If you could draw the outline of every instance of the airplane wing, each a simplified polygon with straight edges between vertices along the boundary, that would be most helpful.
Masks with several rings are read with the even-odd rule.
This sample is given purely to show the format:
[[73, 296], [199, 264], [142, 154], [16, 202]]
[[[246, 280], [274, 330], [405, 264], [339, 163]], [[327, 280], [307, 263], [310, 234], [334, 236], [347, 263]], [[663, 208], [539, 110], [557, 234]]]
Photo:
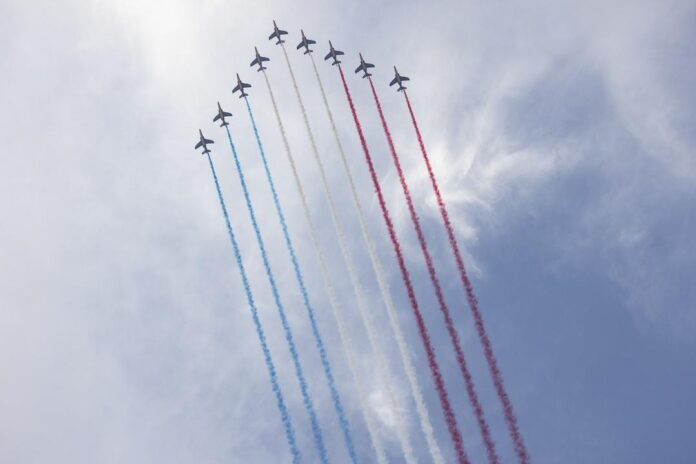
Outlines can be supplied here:
[[312, 44], [316, 44], [316, 41], [311, 39], [307, 39], [307, 43], [311, 45]]
[[195, 146], [194, 149], [197, 149], [203, 146], [203, 144], [200, 140]]
[[274, 31], [269, 37], [269, 40], [274, 39], [274, 38], [280, 40], [281, 40], [281, 36], [287, 34], [287, 31], [281, 30], [276, 30], [278, 31]]
[[214, 117], [213, 122], [214, 122], [220, 119], [221, 119], [222, 116], [219, 113]]
[[255, 66], [253, 65], [259, 64], [259, 61], [256, 57], [250, 64], [250, 66]]
[[241, 86], [239, 84], [235, 86], [232, 91], [233, 93], [238, 91], [243, 90], [239, 87]]
[[391, 86], [397, 83], [398, 81], [397, 77], [395, 77], [390, 83], [389, 85]]
[[330, 52], [325, 56], [324, 60], [328, 60], [331, 56], [332, 58], [332, 52]]
[[375, 66], [374, 65], [369, 63], [365, 63], [365, 67], [367, 68], [371, 68]]
[[362, 70], [364, 70], [364, 67], [362, 63], [356, 68], [355, 73], [356, 73]]
[[206, 144], [214, 144], [214, 141], [213, 140], [205, 139], [204, 137], [203, 142]]
[[223, 116], [226, 117], [232, 117], [232, 114], [228, 112], [224, 112], [223, 110]]
[[296, 49], [298, 49], [298, 50], [304, 46], [304, 42], [300, 42], [297, 46]]
[[243, 83], [241, 84], [243, 88], [250, 88], [251, 86], [252, 85], [245, 83]]
[[270, 61], [270, 59], [266, 57], [260, 57], [260, 60], [263, 61], [261, 62]]
[[337, 55], [344, 55], [344, 52], [336, 50], [333, 52]]
[[404, 81], [408, 81], [411, 79], [407, 78], [409, 77], [401, 76], [401, 80]]

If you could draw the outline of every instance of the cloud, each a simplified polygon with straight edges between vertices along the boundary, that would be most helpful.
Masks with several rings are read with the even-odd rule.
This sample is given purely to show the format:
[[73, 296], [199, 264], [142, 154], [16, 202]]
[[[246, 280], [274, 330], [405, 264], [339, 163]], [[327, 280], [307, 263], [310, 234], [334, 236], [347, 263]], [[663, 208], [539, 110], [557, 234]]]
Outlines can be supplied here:
[[[694, 270], [694, 119], [692, 2], [509, 2], [376, 3], [368, 9], [355, 2], [310, 2], [301, 8], [283, 3], [98, 0], [91, 2], [5, 2], [0, 9], [0, 178], [0, 308], [0, 374], [1, 436], [0, 462], [282, 462], [288, 451], [277, 439], [281, 430], [205, 162], [192, 150], [197, 128], [222, 140], [210, 123], [216, 100], [234, 113], [235, 132], [287, 307], [300, 305], [242, 107], [230, 94], [232, 76], [238, 71], [254, 85], [254, 104], [260, 111], [269, 103], [258, 77], [248, 68], [254, 44], [276, 61], [280, 54], [266, 40], [269, 22], [276, 17], [296, 37], [300, 26], [313, 33], [322, 51], [329, 37], [346, 52], [346, 69], [360, 50], [377, 65], [376, 81], [426, 227], [436, 228], [439, 216], [400, 97], [386, 88], [392, 62], [411, 79], [411, 97], [470, 266], [479, 279], [493, 279], [477, 253], [477, 244], [500, 233], [527, 214], [548, 217], [572, 207], [572, 215], [547, 237], [559, 260], [592, 269], [620, 288], [638, 320], [691, 337], [696, 327], [690, 277]], [[308, 427], [282, 335], [224, 143], [215, 144], [215, 158], [292, 415], [299, 431]], [[364, 81], [349, 80], [415, 276], [424, 274], [400, 192]], [[315, 260], [308, 241], [272, 119], [259, 118], [302, 262], [317, 306], [325, 304]], [[334, 68], [320, 67], [375, 234], [383, 229]], [[303, 312], [289, 311], [303, 358], [332, 453], [342, 457], [343, 447]], [[284, 87], [285, 71], [270, 72], [305, 179], [314, 175], [291, 91]], [[385, 426], [392, 419], [375, 387], [372, 403]], [[361, 427], [354, 398], [344, 388], [345, 400], [359, 438]], [[338, 348], [330, 347], [339, 380], [346, 385], [347, 373]], [[338, 170], [328, 173], [342, 203], [348, 193]], [[311, 82], [310, 69], [292, 55], [300, 81]], [[331, 319], [322, 313], [320, 322], [328, 340], [336, 337]], [[420, 352], [410, 318], [402, 317], [417, 357]], [[310, 202], [318, 213], [323, 205], [318, 192], [310, 187]], [[331, 140], [317, 129], [320, 150], [329, 152]], [[379, 249], [385, 263], [394, 261], [384, 238]], [[357, 341], [364, 337], [353, 313], [348, 314]], [[308, 434], [298, 434], [303, 451], [313, 449]], [[308, 108], [316, 107], [318, 96], [307, 90]], [[328, 229], [321, 242], [333, 254]], [[357, 224], [350, 223], [349, 237], [358, 237]], [[445, 449], [446, 430], [435, 424]], [[399, 286], [393, 285], [396, 299], [404, 301]], [[438, 254], [447, 243], [433, 241]], [[348, 304], [353, 297], [339, 285]]]
[[[599, 181], [601, 193], [586, 196], [586, 202], [578, 205], [570, 236], [558, 239], [561, 256], [574, 255], [585, 263], [584, 255], [591, 253], [609, 277], [626, 290], [627, 304], [642, 315], [660, 313], [652, 322], [686, 330], [683, 321], [693, 313], [693, 305], [664, 304], [674, 296], [688, 294], [686, 285], [662, 283], [664, 276], [692, 268], [691, 244], [685, 233], [668, 230], [674, 215], [690, 217], [689, 198], [694, 198], [693, 177], [696, 164], [693, 132], [684, 122], [693, 120], [694, 92], [685, 88], [682, 76], [693, 74], [693, 65], [686, 58], [692, 50], [688, 18], [693, 15], [693, 4], [678, 1], [659, 5], [650, 2], [574, 4], [567, 1], [547, 8], [536, 4], [511, 4], [510, 14], [480, 22], [479, 14], [486, 15], [486, 7], [471, 4], [471, 16], [458, 23], [445, 23], [437, 40], [459, 41], [463, 47], [451, 57], [443, 57], [450, 48], [440, 42], [435, 61], [462, 63], [457, 75], [445, 80], [445, 87], [427, 98], [444, 111], [426, 113], [423, 97], [417, 102], [434, 165], [463, 242], [473, 248], [481, 234], [505, 227], [511, 218], [520, 217], [519, 208], [534, 211], [554, 200], [560, 205], [571, 192], [554, 182], [570, 173], [584, 172]], [[414, 155], [408, 174], [417, 196], [425, 197], [429, 217], [437, 218], [439, 214], [413, 140], [401, 150]], [[668, 250], [648, 250], [650, 242], [667, 235], [676, 238]], [[694, 230], [694, 222], [687, 219], [678, 225], [679, 230]], [[581, 229], [584, 247], [577, 247], [571, 241]], [[653, 209], [662, 199], [670, 214]], [[454, 38], [473, 29], [471, 41]], [[482, 273], [474, 256], [468, 256], [473, 267]]]

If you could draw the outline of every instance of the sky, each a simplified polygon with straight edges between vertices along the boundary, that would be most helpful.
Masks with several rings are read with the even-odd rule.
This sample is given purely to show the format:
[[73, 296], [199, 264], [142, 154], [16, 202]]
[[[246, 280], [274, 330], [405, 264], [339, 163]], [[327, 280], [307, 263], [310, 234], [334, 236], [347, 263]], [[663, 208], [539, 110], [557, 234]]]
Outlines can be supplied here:
[[193, 150], [199, 128], [214, 141], [213, 156], [302, 452], [310, 463], [316, 459], [307, 419], [224, 134], [212, 121], [218, 100], [233, 116], [230, 122], [333, 463], [348, 460], [242, 101], [231, 94], [235, 73], [251, 84], [250, 98], [327, 347], [362, 462], [372, 462], [373, 455], [321, 278], [262, 77], [249, 67], [255, 45], [269, 59], [269, 73], [329, 263], [358, 353], [371, 411], [385, 436], [391, 462], [403, 462], [395, 432], [395, 412], [388, 407], [345, 274], [281, 51], [267, 39], [274, 19], [289, 32], [288, 49], [339, 207], [343, 226], [380, 328], [406, 425], [422, 463], [429, 459], [352, 205], [309, 61], [294, 49], [301, 28], [317, 42], [316, 58], [391, 289], [441, 447], [449, 463], [454, 457], [418, 334], [336, 70], [322, 60], [330, 40], [345, 53], [347, 77], [404, 251], [472, 462], [486, 462], [485, 452], [450, 346], [367, 83], [352, 73], [360, 51], [375, 65], [374, 78], [502, 462], [517, 462], [473, 326], [437, 207], [403, 100], [388, 84], [394, 64], [411, 79], [408, 89], [533, 463], [696, 463], [696, 302], [696, 88], [696, 4], [692, 1], [389, 1], [281, 2], [160, 0], [6, 1], [0, 4], [0, 440], [0, 463], [289, 463], [290, 457], [206, 160]]

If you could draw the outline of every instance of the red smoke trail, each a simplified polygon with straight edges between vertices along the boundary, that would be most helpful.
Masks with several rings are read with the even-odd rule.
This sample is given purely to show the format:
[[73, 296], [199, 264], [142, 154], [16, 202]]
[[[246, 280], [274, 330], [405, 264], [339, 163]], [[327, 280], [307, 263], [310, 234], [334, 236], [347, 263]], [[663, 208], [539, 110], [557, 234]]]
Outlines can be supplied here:
[[467, 366], [463, 351], [447, 304], [444, 298], [431, 256], [429, 252], [416, 210], [413, 204], [409, 189], [383, 113], [381, 105], [371, 78], [368, 77], [369, 83], [390, 150], [406, 200], [410, 214], [427, 267], [431, 282], [435, 290], [440, 309], [445, 319], [445, 324], [455, 352], [457, 362], [465, 380], [467, 393], [485, 444], [490, 464], [496, 464], [500, 462], [496, 453], [495, 448], [483, 410], [474, 387], [472, 376]]
[[462, 282], [465, 288], [469, 304], [474, 320], [476, 328], [497, 393], [503, 406], [505, 419], [515, 446], [515, 450], [521, 463], [528, 464], [529, 457], [514, 414], [511, 402], [505, 388], [501, 373], [498, 367], [496, 358], [492, 350], [492, 346], [484, 326], [482, 317], [478, 307], [478, 302], [467, 274], [449, 217], [434, 174], [411, 104], [406, 91], [403, 91], [404, 96], [428, 172], [437, 200], [441, 214]]
[[426, 351], [428, 362], [448, 428], [451, 437], [453, 441], [459, 464], [469, 464], [463, 445], [463, 441], [453, 412], [449, 400], [448, 395], [423, 318], [419, 308], [409, 274], [405, 264], [400, 245], [390, 218], [369, 150], [348, 88], [340, 63], [338, 67], [345, 92], [353, 117], [380, 206], [397, 258], [404, 283], [406, 287], [410, 304], [417, 322], [419, 333]]

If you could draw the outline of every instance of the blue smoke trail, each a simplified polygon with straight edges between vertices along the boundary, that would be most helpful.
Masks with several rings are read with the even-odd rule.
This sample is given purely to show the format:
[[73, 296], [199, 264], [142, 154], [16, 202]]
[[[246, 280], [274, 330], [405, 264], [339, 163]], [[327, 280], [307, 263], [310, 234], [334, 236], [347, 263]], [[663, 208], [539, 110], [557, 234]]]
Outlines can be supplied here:
[[272, 389], [275, 395], [277, 403], [285, 430], [286, 438], [289, 445], [293, 458], [292, 463], [297, 464], [300, 462], [300, 453], [297, 447], [294, 431], [278, 382], [274, 365], [266, 340], [265, 333], [261, 324], [242, 260], [237, 241], [236, 241], [222, 193], [213, 163], [209, 154], [207, 154], [210, 166], [227, 229], [241, 277], [252, 317], [263, 353], [265, 362], [269, 375]]
[[275, 206], [294, 269], [311, 325], [312, 330], [330, 391], [333, 403], [335, 408], [352, 463], [357, 464], [357, 459], [348, 423], [335, 383], [326, 351], [315, 318], [296, 255], [289, 234], [285, 219], [266, 158], [250, 104], [248, 98], [244, 97], [265, 171], [271, 190]]
[[246, 204], [255, 233], [265, 269], [272, 291], [276, 306], [278, 310], [285, 335], [293, 361], [296, 373], [299, 383], [305, 407], [310, 418], [315, 444], [319, 452], [322, 463], [328, 463], [327, 451], [324, 444], [321, 430], [319, 426], [303, 371], [293, 338], [291, 329], [287, 320], [277, 287], [266, 252], [264, 242], [255, 215], [245, 178], [228, 125], [226, 131], [234, 159], [237, 171], [244, 194]]

